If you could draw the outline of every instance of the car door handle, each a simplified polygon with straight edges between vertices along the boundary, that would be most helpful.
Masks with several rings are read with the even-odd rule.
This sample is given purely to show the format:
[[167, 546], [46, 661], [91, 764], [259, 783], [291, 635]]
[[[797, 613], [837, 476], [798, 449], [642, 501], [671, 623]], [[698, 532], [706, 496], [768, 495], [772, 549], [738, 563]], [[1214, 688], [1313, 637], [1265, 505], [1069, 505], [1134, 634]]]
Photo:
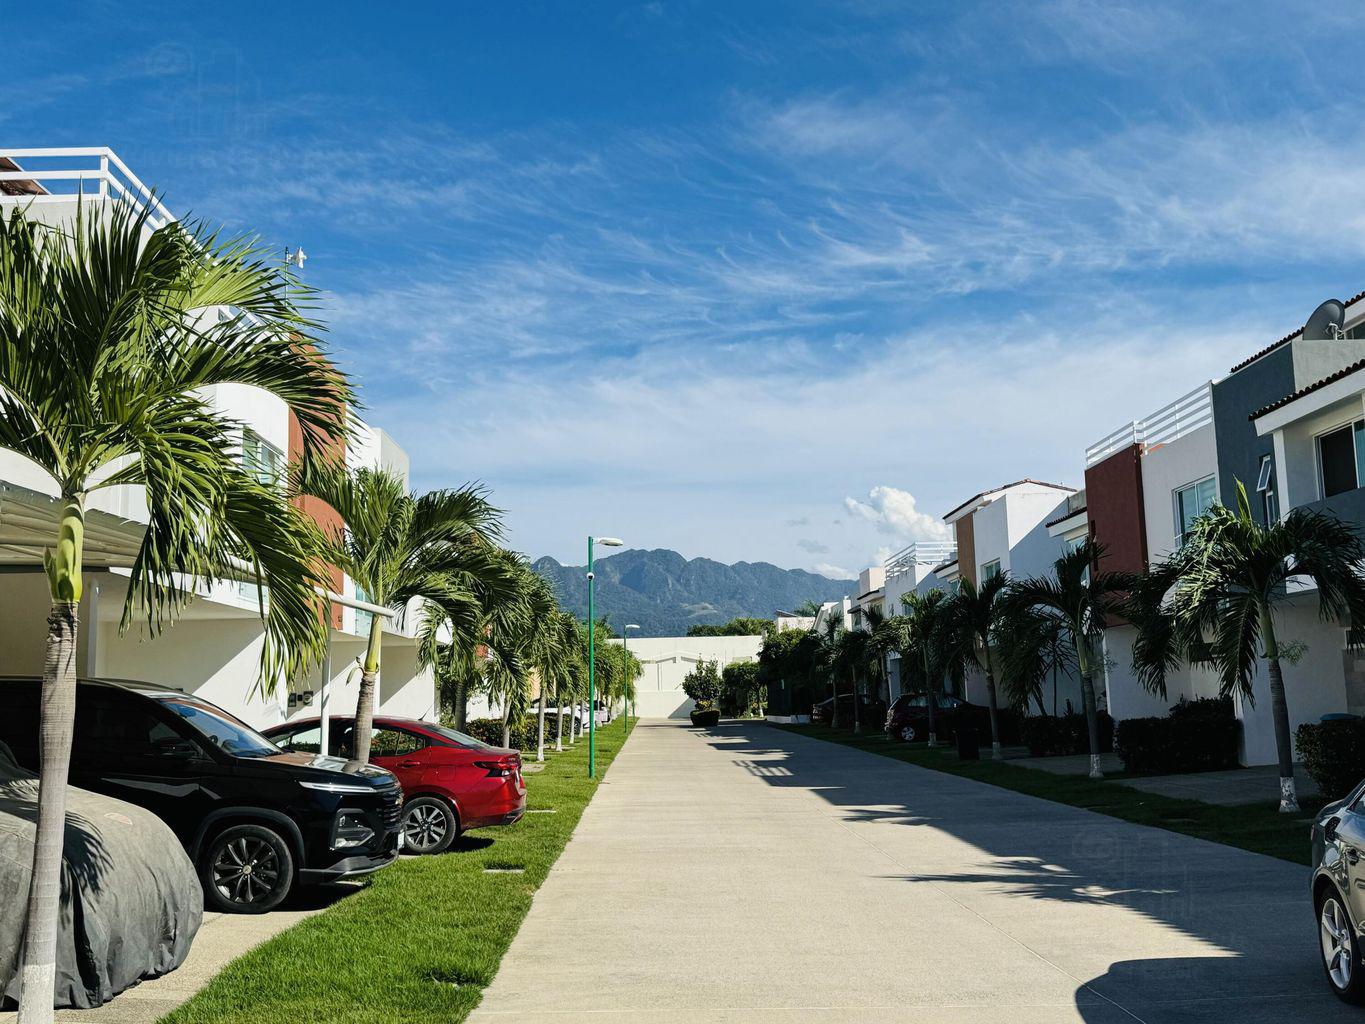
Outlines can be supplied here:
[[399, 762], [399, 768], [415, 768], [421, 766], [421, 762], [414, 760], [407, 760]]

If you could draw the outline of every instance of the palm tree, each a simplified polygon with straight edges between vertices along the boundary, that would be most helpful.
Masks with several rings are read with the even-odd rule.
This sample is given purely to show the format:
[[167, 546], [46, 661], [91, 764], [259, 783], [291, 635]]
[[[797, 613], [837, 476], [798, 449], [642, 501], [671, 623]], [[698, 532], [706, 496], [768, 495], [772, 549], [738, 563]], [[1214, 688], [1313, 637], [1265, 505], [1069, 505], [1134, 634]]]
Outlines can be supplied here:
[[1052, 716], [1058, 715], [1058, 675], [1071, 673], [1075, 668], [1075, 654], [1059, 627], [1056, 619], [1026, 611], [1003, 614], [995, 632], [1000, 671], [998, 683], [1006, 704], [1025, 712], [1030, 698], [1036, 703], [1040, 715], [1049, 714], [1044, 697], [1044, 684], [1051, 679]]
[[[1354, 649], [1365, 639], [1365, 543], [1356, 527], [1331, 516], [1298, 507], [1274, 525], [1262, 526], [1254, 520], [1245, 487], [1238, 480], [1236, 511], [1217, 504], [1192, 523], [1185, 545], [1155, 572], [1155, 581], [1137, 595], [1146, 600], [1134, 611], [1139, 628], [1139, 642], [1134, 645], [1134, 665], [1147, 688], [1164, 696], [1166, 671], [1180, 659], [1210, 663], [1218, 671], [1222, 696], [1238, 693], [1249, 703], [1254, 703], [1253, 683], [1258, 661], [1266, 662], [1277, 750], [1281, 812], [1293, 813], [1299, 810], [1293, 772], [1292, 744], [1281, 660], [1284, 654], [1276, 629], [1276, 606], [1288, 597], [1287, 581], [1294, 576], [1311, 580], [1316, 587], [1319, 614], [1324, 621], [1349, 622], [1348, 643]], [[1153, 614], [1154, 594], [1167, 583], [1173, 583], [1166, 614]]]
[[[1081, 682], [1083, 707], [1087, 722], [1091, 779], [1102, 778], [1098, 713], [1093, 674], [1101, 665], [1097, 644], [1110, 619], [1121, 610], [1135, 580], [1131, 573], [1094, 571], [1103, 548], [1086, 539], [1080, 546], [1064, 554], [1054, 562], [1054, 577], [1032, 577], [1012, 582], [1005, 592], [1004, 612], [1011, 615], [1033, 615], [1049, 620], [1049, 626], [1066, 639], [1068, 646], [1074, 651]], [[1042, 640], [1048, 631], [1042, 630], [1035, 634]]]
[[562, 750], [562, 694], [572, 687], [576, 661], [580, 657], [577, 648], [579, 636], [574, 617], [556, 606], [550, 617], [549, 632], [545, 642], [544, 661], [537, 664], [540, 686], [540, 696], [538, 712], [538, 743], [537, 760], [544, 761], [545, 721], [546, 699], [550, 691], [554, 693], [558, 719], [556, 747]]
[[316, 325], [301, 312], [310, 294], [290, 283], [269, 253], [248, 240], [223, 240], [197, 226], [174, 222], [152, 232], [145, 208], [101, 203], [98, 217], [82, 207], [72, 228], [44, 226], [21, 208], [0, 219], [0, 447], [21, 455], [50, 478], [63, 506], [45, 560], [51, 600], [41, 704], [40, 793], [21, 967], [20, 1020], [27, 1024], [52, 1019], [66, 792], [75, 703], [75, 666], [87, 498], [97, 489], [128, 485], [143, 488], [149, 521], [131, 570], [122, 628], [141, 618], [152, 636], [173, 621], [195, 594], [184, 582], [250, 578], [270, 596], [260, 607], [265, 629], [258, 686], [267, 693], [311, 664], [326, 644], [316, 587], [322, 584], [307, 522], [278, 489], [245, 472], [236, 458], [241, 429], [214, 412], [204, 398], [205, 389], [226, 382], [267, 390], [288, 405], [302, 430], [302, 458], [320, 458], [343, 432], [350, 385], [324, 357], [313, 335]]
[[[479, 631], [486, 623], [486, 608], [498, 608], [517, 597], [516, 580], [495, 540], [501, 535], [500, 511], [492, 506], [482, 489], [472, 486], [423, 494], [409, 493], [402, 477], [387, 469], [362, 468], [351, 471], [335, 464], [306, 470], [298, 478], [299, 491], [322, 500], [338, 513], [344, 525], [324, 534], [323, 547], [327, 560], [347, 573], [367, 600], [402, 614], [411, 600], [424, 599], [438, 606], [454, 644], [468, 655], [482, 639]], [[371, 621], [367, 647], [363, 657], [355, 721], [355, 760], [368, 761], [383, 629], [383, 617], [376, 615]]]
[[935, 588], [923, 594], [909, 593], [901, 599], [907, 613], [901, 619], [901, 656], [903, 664], [914, 664], [922, 674], [925, 689], [928, 721], [928, 747], [937, 746], [937, 694], [945, 677], [962, 657], [958, 649], [959, 637], [951, 628], [949, 599], [942, 590]]
[[840, 725], [840, 720], [838, 699], [839, 693], [838, 683], [840, 675], [844, 674], [848, 666], [851, 649], [845, 638], [847, 632], [838, 618], [831, 616], [816, 633], [818, 644], [816, 651], [816, 661], [819, 671], [824, 674], [829, 681], [833, 695], [831, 718], [831, 726], [837, 729]]
[[960, 580], [958, 591], [949, 601], [948, 619], [949, 627], [958, 631], [958, 639], [966, 664], [984, 671], [986, 679], [993, 759], [1000, 759], [1002, 755], [998, 717], [997, 683], [992, 648], [997, 639], [995, 635], [1005, 616], [1002, 595], [1008, 584], [1008, 573], [1000, 572], [982, 582], [979, 587], [966, 577]]

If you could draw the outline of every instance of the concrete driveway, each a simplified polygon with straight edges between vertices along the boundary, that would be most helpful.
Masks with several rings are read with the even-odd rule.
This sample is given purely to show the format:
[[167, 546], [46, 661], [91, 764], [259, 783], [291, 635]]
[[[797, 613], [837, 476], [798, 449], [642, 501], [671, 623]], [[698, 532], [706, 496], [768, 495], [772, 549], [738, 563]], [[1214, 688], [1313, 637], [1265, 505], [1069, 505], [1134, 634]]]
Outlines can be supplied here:
[[1365, 1022], [1365, 1013], [1341, 1005], [1327, 990], [1320, 971], [1303, 867], [1036, 799], [756, 724], [701, 731], [672, 723], [643, 721], [617, 759], [545, 885], [473, 1021], [491, 1024], [516, 1020], [733, 1024], [1031, 1023], [1236, 1022], [1240, 1024]]

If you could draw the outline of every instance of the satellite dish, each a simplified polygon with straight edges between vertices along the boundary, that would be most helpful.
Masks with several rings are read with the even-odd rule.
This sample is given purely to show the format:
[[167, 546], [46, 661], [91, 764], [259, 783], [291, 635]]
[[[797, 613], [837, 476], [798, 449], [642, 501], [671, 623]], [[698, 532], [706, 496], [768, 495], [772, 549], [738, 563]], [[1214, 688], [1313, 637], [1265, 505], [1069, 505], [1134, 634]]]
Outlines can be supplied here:
[[1344, 304], [1337, 300], [1330, 299], [1320, 304], [1307, 321], [1302, 333], [1303, 338], [1309, 340], [1324, 340], [1335, 339], [1341, 335], [1345, 316]]

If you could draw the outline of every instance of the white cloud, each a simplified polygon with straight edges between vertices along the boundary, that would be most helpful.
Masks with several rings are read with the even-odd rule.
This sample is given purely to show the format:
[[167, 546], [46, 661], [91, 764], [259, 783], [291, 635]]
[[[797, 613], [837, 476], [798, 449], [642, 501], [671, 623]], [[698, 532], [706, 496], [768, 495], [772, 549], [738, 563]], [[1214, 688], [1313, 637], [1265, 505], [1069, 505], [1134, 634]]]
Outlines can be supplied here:
[[827, 563], [818, 563], [812, 567], [812, 571], [832, 579], [840, 580], [851, 579], [855, 578], [857, 574], [841, 567]]
[[871, 488], [866, 502], [846, 496], [843, 503], [847, 510], [876, 525], [881, 532], [909, 540], [938, 540], [947, 538], [950, 531], [940, 518], [918, 510], [916, 499], [910, 492], [884, 485]]

